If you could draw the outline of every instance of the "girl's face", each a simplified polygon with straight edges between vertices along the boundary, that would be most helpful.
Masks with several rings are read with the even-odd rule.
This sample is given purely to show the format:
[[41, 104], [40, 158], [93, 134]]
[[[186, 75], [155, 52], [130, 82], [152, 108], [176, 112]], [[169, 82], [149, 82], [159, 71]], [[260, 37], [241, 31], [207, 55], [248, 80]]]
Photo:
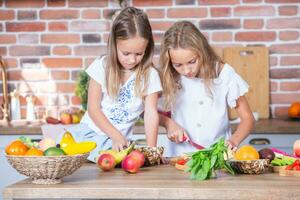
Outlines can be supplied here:
[[140, 63], [143, 58], [146, 49], [149, 41], [137, 35], [136, 36], [125, 40], [117, 40], [117, 56], [119, 61], [123, 68], [129, 70], [133, 69]]
[[189, 78], [191, 78], [196, 77], [198, 73], [200, 68], [199, 63], [199, 57], [195, 52], [188, 49], [178, 48], [174, 49], [170, 49], [169, 52], [171, 63], [175, 70], [181, 75], [183, 75]]

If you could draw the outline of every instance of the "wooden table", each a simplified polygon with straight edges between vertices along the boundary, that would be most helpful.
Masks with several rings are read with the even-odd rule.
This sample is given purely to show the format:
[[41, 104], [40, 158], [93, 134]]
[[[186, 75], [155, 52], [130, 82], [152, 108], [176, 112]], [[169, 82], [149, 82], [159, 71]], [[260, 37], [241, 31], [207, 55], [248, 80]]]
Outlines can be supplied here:
[[66, 198], [87, 199], [240, 199], [253, 199], [257, 200], [262, 199], [278, 199], [282, 200], [284, 199], [295, 200], [300, 198], [300, 181], [299, 177], [280, 177], [278, 174], [270, 173], [259, 175], [242, 175], [232, 176], [224, 173], [220, 173], [218, 178], [199, 182], [190, 180], [188, 174], [184, 172], [176, 170], [173, 166], [167, 165], [163, 165], [154, 167], [142, 168], [140, 172], [136, 174], [129, 174], [120, 169], [115, 169], [110, 172], [102, 172], [93, 164], [86, 164], [72, 175], [64, 178], [63, 183], [54, 185], [39, 185], [31, 184], [30, 178], [6, 187], [4, 191], [4, 199], [33, 199], [37, 198], [58, 199]]

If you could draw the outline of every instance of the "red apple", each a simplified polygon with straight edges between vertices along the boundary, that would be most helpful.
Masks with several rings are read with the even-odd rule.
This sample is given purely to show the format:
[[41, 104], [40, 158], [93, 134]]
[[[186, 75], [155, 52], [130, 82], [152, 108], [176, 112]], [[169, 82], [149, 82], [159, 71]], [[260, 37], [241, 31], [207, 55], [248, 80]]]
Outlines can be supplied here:
[[60, 115], [60, 119], [61, 123], [66, 124], [71, 124], [72, 122], [72, 115], [68, 113], [61, 113]]
[[140, 167], [143, 166], [144, 162], [145, 162], [145, 158], [144, 154], [137, 150], [135, 150], [133, 151], [128, 155], [134, 157], [138, 162], [139, 160], [139, 165]]
[[294, 143], [293, 149], [294, 151], [294, 155], [298, 157], [300, 157], [300, 140], [296, 140]]
[[110, 154], [104, 153], [105, 154], [101, 154], [97, 162], [98, 166], [104, 171], [108, 171], [114, 168], [116, 164], [116, 161], [114, 156]]
[[135, 158], [135, 157], [128, 155], [123, 159], [122, 164], [122, 166], [123, 170], [129, 173], [137, 173], [140, 167], [140, 161]]

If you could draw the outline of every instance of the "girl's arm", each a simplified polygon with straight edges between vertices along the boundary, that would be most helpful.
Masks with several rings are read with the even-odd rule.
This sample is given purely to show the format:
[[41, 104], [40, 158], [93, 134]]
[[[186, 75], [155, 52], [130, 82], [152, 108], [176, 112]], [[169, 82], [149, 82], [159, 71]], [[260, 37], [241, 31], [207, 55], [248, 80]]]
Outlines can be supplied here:
[[229, 140], [229, 145], [230, 145], [233, 147], [231, 148], [236, 147], [247, 137], [254, 126], [254, 120], [255, 122], [253, 115], [246, 99], [244, 96], [240, 96], [237, 101], [237, 105], [235, 109], [240, 119], [240, 122], [238, 126], [236, 131], [234, 132]]
[[97, 127], [101, 129], [106, 135], [112, 139], [113, 146], [113, 150], [114, 149], [118, 151], [123, 149], [123, 147], [127, 146], [128, 141], [126, 139], [110, 122], [104, 114], [101, 109], [100, 103], [102, 99], [102, 89], [100, 84], [95, 81], [95, 80], [91, 79], [89, 82], [88, 93], [88, 113], [91, 118]]
[[157, 145], [158, 130], [159, 122], [159, 118], [157, 108], [158, 93], [154, 93], [147, 95], [145, 99], [145, 103], [144, 120], [146, 137], [147, 145], [153, 147]]

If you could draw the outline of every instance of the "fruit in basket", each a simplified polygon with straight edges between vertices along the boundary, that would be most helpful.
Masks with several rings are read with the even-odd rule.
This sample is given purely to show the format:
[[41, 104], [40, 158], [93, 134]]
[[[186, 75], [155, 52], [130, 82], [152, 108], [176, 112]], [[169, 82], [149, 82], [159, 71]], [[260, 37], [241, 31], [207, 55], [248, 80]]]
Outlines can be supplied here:
[[53, 117], [49, 116], [47, 117], [45, 118], [47, 119], [45, 119], [48, 124], [59, 124], [60, 122], [61, 121]]
[[5, 151], [7, 155], [24, 155], [28, 150], [29, 149], [25, 144], [18, 140], [15, 140], [6, 147]]
[[259, 158], [262, 159], [269, 159], [271, 161], [275, 158], [275, 154], [271, 149], [267, 148], [262, 148], [264, 149], [259, 150]]
[[122, 164], [122, 166], [123, 170], [129, 173], [137, 173], [140, 168], [140, 161], [134, 157], [129, 155], [128, 155], [123, 159]]
[[75, 144], [76, 142], [73, 137], [71, 133], [69, 131], [65, 131], [65, 133], [64, 133], [60, 142], [60, 147], [63, 148], [67, 147], [69, 145]]
[[67, 155], [71, 155], [82, 154], [87, 153], [95, 149], [97, 145], [95, 142], [83, 141], [84, 142], [76, 143], [67, 146], [64, 148], [62, 148]]
[[140, 167], [144, 165], [145, 159], [145, 158], [144, 154], [137, 150], [134, 150], [128, 155], [131, 156], [137, 160], [139, 161], [139, 163]]
[[53, 139], [49, 138], [45, 138], [41, 140], [38, 145], [39, 145], [39, 149], [43, 151], [44, 151], [49, 148], [51, 147], [55, 147], [56, 145], [55, 141]]
[[116, 166], [116, 161], [113, 155], [109, 154], [101, 154], [97, 162], [98, 166], [104, 171], [108, 171], [112, 169]]
[[293, 147], [294, 155], [298, 157], [300, 157], [300, 140], [296, 140], [294, 143]]
[[66, 112], [62, 112], [60, 115], [60, 120], [62, 124], [72, 124], [72, 115], [71, 114]]
[[79, 123], [81, 119], [79, 115], [76, 113], [75, 113], [71, 115], [72, 119], [72, 123], [75, 124]]
[[259, 159], [259, 154], [258, 152], [253, 146], [249, 145], [245, 145], [241, 147], [236, 151], [235, 155], [234, 153], [234, 158], [237, 160], [254, 160]]
[[44, 155], [47, 156], [55, 156], [66, 155], [66, 154], [62, 149], [55, 147], [51, 147], [49, 148], [44, 151]]
[[44, 154], [42, 153], [44, 152], [36, 148], [33, 147], [29, 149], [25, 154], [25, 156], [43, 156]]
[[292, 103], [288, 110], [288, 116], [291, 117], [299, 117], [300, 115], [300, 102], [296, 102]]

